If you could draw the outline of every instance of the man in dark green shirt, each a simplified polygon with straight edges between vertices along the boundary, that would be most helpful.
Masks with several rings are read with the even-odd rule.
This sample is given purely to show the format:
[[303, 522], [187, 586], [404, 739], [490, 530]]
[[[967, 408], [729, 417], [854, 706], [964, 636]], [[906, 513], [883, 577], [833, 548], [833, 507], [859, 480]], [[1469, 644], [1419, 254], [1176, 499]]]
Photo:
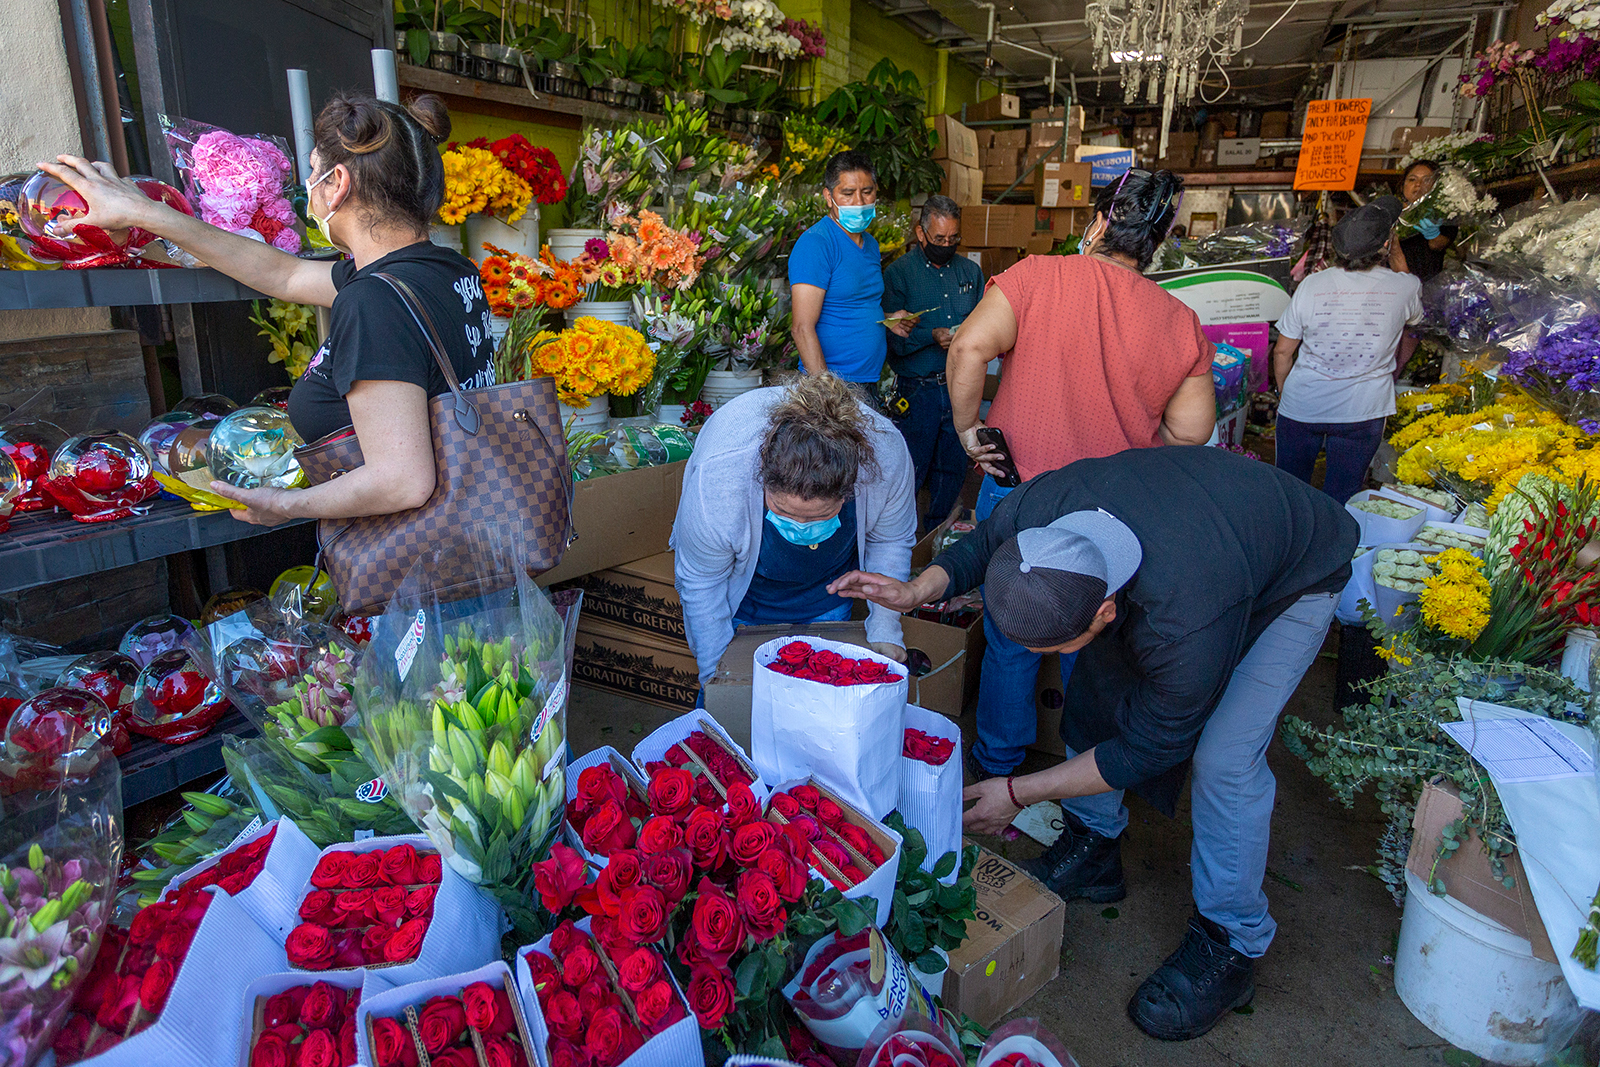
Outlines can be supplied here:
[[960, 239], [960, 206], [948, 197], [936, 195], [927, 199], [914, 232], [915, 246], [884, 271], [883, 308], [924, 312], [906, 337], [888, 333], [889, 363], [900, 380], [900, 392], [910, 406], [903, 415], [892, 412], [904, 437], [915, 468], [915, 488], [929, 490], [930, 506], [921, 528], [925, 531], [942, 523], [956, 503], [967, 472], [967, 456], [955, 432], [945, 374], [946, 356], [954, 331], [975, 308], [984, 290], [984, 276], [977, 264], [955, 252]]
[[1265, 953], [1276, 929], [1263, 888], [1275, 786], [1265, 755], [1282, 709], [1323, 643], [1360, 534], [1356, 523], [1334, 499], [1266, 464], [1206, 446], [1133, 449], [1038, 475], [1007, 496], [975, 531], [946, 550], [909, 584], [860, 571], [842, 576], [828, 590], [903, 611], [984, 585], [986, 611], [1004, 635], [1035, 652], [1079, 653], [1066, 692], [1061, 731], [1069, 760], [1034, 774], [990, 778], [967, 788], [966, 830], [993, 833], [1006, 828], [1023, 806], [1060, 798], [1067, 830], [1029, 869], [1060, 896], [1109, 903], [1127, 893], [1118, 840], [1128, 820], [1121, 791], [1132, 788], [1170, 816], [1187, 768], [1192, 775], [1192, 890], [1196, 908], [1184, 944], [1141, 987], [1128, 1006], [1132, 1018], [1147, 1034], [1169, 1040], [1195, 1038], [1253, 996], [1253, 961]]

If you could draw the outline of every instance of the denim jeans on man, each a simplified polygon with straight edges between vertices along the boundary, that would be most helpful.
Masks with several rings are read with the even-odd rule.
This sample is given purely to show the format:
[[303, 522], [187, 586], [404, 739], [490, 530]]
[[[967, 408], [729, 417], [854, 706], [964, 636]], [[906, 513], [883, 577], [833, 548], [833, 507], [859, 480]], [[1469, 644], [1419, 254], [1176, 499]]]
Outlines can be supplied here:
[[1386, 419], [1382, 417], [1350, 423], [1302, 423], [1281, 415], [1277, 417], [1275, 439], [1275, 467], [1309, 484], [1318, 454], [1325, 450], [1327, 459], [1322, 489], [1342, 504], [1363, 487], [1368, 468], [1382, 440]]
[[[972, 752], [979, 765], [991, 773], [1004, 774], [1013, 771], [1023, 761], [1027, 747], [1035, 742], [1038, 722], [1035, 690], [1041, 656], [1007, 638], [993, 622], [991, 614], [984, 612], [986, 647], [983, 660], [977, 711], [977, 741]], [[979, 523], [987, 519], [998, 503], [1013, 490], [998, 486], [988, 474], [982, 481], [974, 513]], [[1063, 687], [1070, 676], [1077, 653], [1060, 654], [1060, 671]]]
[[[1198, 912], [1227, 929], [1232, 947], [1250, 957], [1264, 955], [1276, 930], [1263, 889], [1276, 782], [1265, 757], [1282, 709], [1322, 647], [1338, 598], [1334, 593], [1304, 595], [1268, 626], [1235, 669], [1222, 698], [1201, 732], [1191, 765], [1192, 842], [1191, 853], [1192, 893]], [[1121, 790], [1061, 801], [1063, 806], [1095, 833], [1114, 838], [1126, 828], [1128, 817]]]
[[966, 477], [967, 457], [953, 425], [951, 404], [946, 384], [933, 376], [919, 378], [901, 377], [902, 393], [910, 408], [897, 423], [914, 465], [914, 491], [928, 490], [930, 498], [928, 509], [921, 526], [922, 533], [943, 523], [955, 506]]

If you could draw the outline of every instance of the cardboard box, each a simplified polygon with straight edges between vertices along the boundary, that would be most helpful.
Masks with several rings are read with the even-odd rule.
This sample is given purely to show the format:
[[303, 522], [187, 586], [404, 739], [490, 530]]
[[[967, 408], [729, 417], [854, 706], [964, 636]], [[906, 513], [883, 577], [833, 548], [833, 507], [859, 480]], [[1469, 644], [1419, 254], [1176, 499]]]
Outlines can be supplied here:
[[1020, 150], [1029, 146], [1029, 130], [1025, 128], [995, 130], [991, 132], [992, 144], [994, 148], [1008, 148]]
[[978, 205], [963, 211], [962, 224], [962, 250], [992, 248], [1020, 249], [1034, 233], [1034, 207], [1030, 205]]
[[980, 160], [983, 151], [994, 146], [994, 131], [987, 128], [974, 130], [980, 155]]
[[1037, 121], [1044, 121], [1063, 122], [1080, 130], [1084, 127], [1085, 111], [1083, 106], [1075, 105], [1068, 109], [1058, 105], [1053, 107], [1031, 109], [1029, 115], [1030, 120]]
[[[695, 657], [685, 644], [647, 635], [639, 630], [613, 626], [585, 614], [580, 617], [574, 660], [573, 679], [577, 684], [625, 696], [675, 711], [685, 712], [694, 709], [699, 689], [698, 669]], [[743, 743], [748, 745], [748, 721]]]
[[1414, 144], [1437, 137], [1444, 136], [1452, 131], [1447, 127], [1416, 126], [1418, 127], [1399, 127], [1392, 133], [1391, 146], [1392, 151], [1404, 153]]
[[1020, 100], [1017, 95], [1005, 93], [1000, 94], [977, 103], [965, 105], [965, 118], [967, 122], [984, 121], [994, 121], [1020, 117]]
[[572, 511], [573, 526], [578, 538], [566, 551], [562, 564], [536, 579], [540, 586], [548, 586], [666, 552], [676, 512], [686, 460], [674, 463], [637, 469], [582, 481], [575, 484]]
[[1445, 779], [1437, 779], [1424, 786], [1413, 821], [1414, 833], [1406, 867], [1426, 883], [1435, 876], [1442, 880], [1449, 896], [1528, 940], [1536, 957], [1553, 963], [1559, 962], [1529, 889], [1519, 854], [1515, 851], [1506, 859], [1505, 870], [1515, 883], [1509, 890], [1495, 877], [1476, 833], [1434, 866], [1443, 830], [1462, 816], [1464, 809], [1457, 789]]
[[1083, 143], [1083, 135], [1081, 127], [1066, 127], [1058, 122], [1033, 122], [1029, 128], [1029, 145], [1034, 148], [1046, 148], [1056, 145], [1065, 138], [1069, 149], [1069, 157], [1071, 148]]
[[1020, 260], [1020, 244], [1016, 247], [971, 249], [964, 246], [958, 251], [980, 266], [986, 278], [992, 277], [1008, 269]]
[[975, 132], [950, 115], [938, 115], [933, 117], [933, 126], [937, 142], [934, 149], [933, 159], [947, 159], [972, 167], [979, 167], [978, 140]]
[[941, 192], [963, 207], [981, 204], [983, 178], [981, 170], [948, 160], [937, 160], [946, 177], [941, 184]]
[[1014, 148], [1003, 148], [995, 147], [981, 153], [984, 185], [1003, 185], [1017, 181], [1022, 150]]
[[1180, 148], [1169, 145], [1168, 154], [1159, 158], [1156, 162], [1156, 168], [1177, 171], [1187, 170], [1193, 168], [1196, 150], [1194, 146]]
[[1048, 254], [1055, 245], [1055, 239], [1048, 233], [1040, 234], [1036, 233], [1029, 241], [1023, 250], [1026, 255], [1037, 255]]
[[1291, 113], [1287, 111], [1269, 111], [1262, 114], [1260, 126], [1260, 136], [1264, 139], [1285, 139], [1288, 135]]
[[998, 163], [983, 169], [982, 174], [982, 185], [987, 188], [1003, 188], [1009, 186], [1018, 181], [1020, 174], [1018, 166], [1013, 164]]
[[1075, 235], [1081, 236], [1089, 222], [1093, 211], [1092, 206], [1072, 208], [1039, 208], [1037, 212], [1036, 229], [1041, 230], [1048, 229], [1054, 239], [1059, 240]]
[[1134, 166], [1134, 150], [1130, 148], [1119, 148], [1087, 145], [1080, 145], [1074, 149], [1074, 162], [1087, 162], [1091, 164], [1091, 185], [1097, 188], [1111, 183]]
[[1088, 206], [1092, 201], [1090, 184], [1093, 168], [1088, 164], [1059, 162], [1048, 159], [1035, 172], [1035, 204], [1040, 208], [1071, 208]]
[[1025, 1002], [1059, 973], [1065, 906], [1061, 899], [1019, 868], [989, 850], [981, 850], [972, 876], [977, 889], [976, 918], [967, 922], [967, 940], [951, 953], [941, 997], [947, 1006], [970, 1016], [984, 1026], [992, 1026]]
[[1223, 139], [1217, 143], [1217, 166], [1222, 167], [1254, 167], [1260, 157], [1260, 137], [1253, 138]]
[[676, 642], [687, 647], [682, 608], [675, 586], [673, 553], [669, 551], [564, 583], [558, 588], [578, 588], [584, 591], [582, 618], [641, 633], [660, 641]]

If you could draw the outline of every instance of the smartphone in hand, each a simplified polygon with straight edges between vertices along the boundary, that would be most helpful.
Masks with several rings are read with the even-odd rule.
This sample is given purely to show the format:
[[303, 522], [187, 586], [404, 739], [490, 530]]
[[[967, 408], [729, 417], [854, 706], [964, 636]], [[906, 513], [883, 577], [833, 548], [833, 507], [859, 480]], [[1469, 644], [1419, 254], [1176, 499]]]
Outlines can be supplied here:
[[1023, 483], [1002, 431], [997, 428], [984, 426], [977, 430], [977, 437], [980, 443], [998, 449], [1005, 457], [1001, 460], [987, 462], [1001, 470], [1002, 474], [995, 479], [997, 485], [1003, 488], [1015, 488]]

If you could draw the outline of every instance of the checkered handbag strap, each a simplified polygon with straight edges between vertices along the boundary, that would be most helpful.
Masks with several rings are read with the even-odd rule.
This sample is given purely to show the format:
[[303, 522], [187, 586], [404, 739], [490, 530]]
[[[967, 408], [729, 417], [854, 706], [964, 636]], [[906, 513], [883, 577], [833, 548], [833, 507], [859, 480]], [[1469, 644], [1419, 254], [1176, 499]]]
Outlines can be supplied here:
[[470, 435], [475, 435], [481, 426], [481, 419], [476, 408], [466, 396], [459, 382], [458, 377], [427, 311], [406, 282], [388, 273], [380, 272], [374, 276], [390, 285], [400, 297], [414, 321], [423, 334], [455, 400], [455, 418], [459, 426]]

